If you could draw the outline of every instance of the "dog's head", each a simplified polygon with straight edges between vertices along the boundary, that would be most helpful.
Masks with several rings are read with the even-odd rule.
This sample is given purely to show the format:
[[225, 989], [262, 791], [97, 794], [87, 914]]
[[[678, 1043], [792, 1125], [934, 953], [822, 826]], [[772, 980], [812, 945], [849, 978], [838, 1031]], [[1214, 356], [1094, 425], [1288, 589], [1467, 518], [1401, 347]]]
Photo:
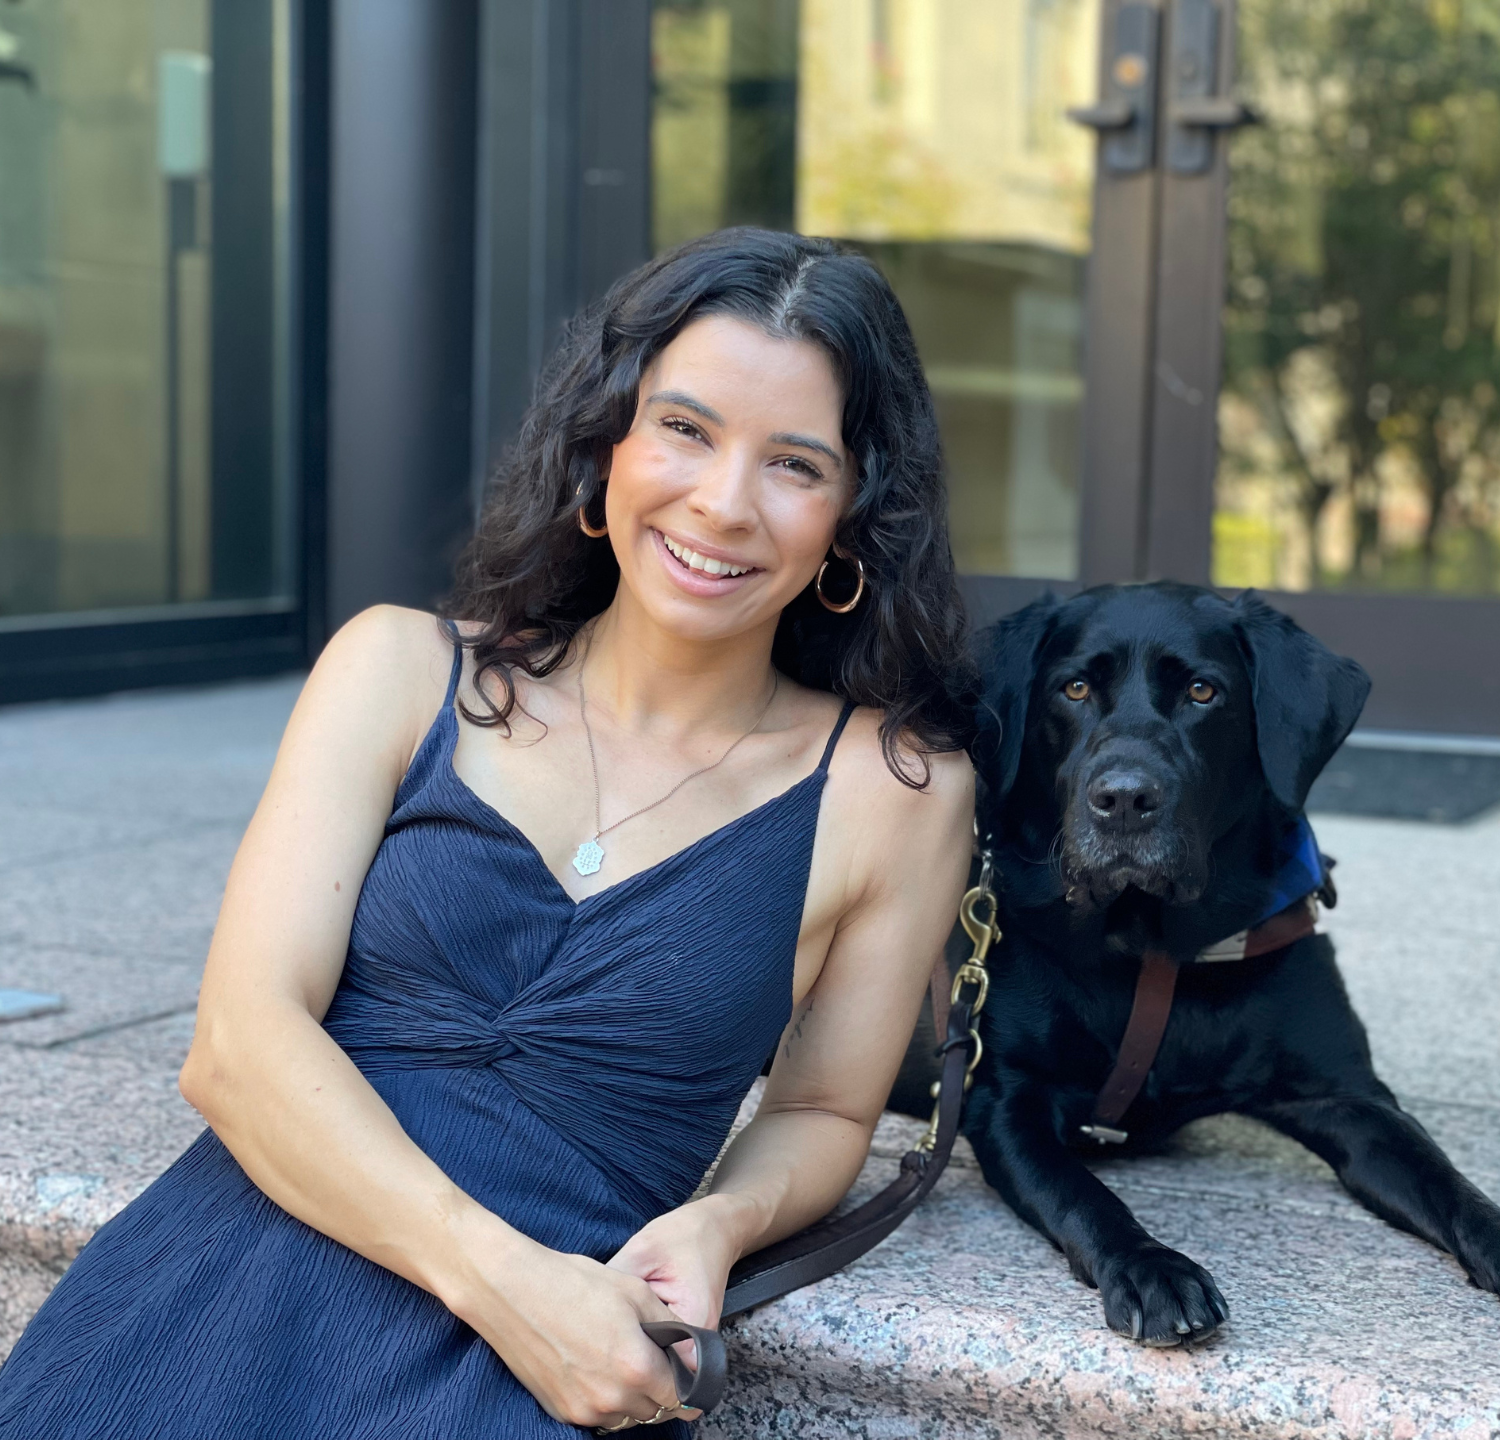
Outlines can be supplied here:
[[1208, 590], [1166, 582], [1144, 586], [1098, 587], [1063, 603], [1048, 596], [1002, 621], [979, 637], [983, 692], [975, 757], [982, 781], [981, 820], [1001, 844], [1034, 861], [1049, 860], [1051, 876], [1077, 908], [1105, 909], [1132, 888], [1176, 907], [1197, 902], [1209, 880], [1212, 846], [1251, 814], [1270, 806], [1289, 816], [1300, 811], [1312, 782], [1356, 722], [1369, 689], [1368, 677], [1251, 593], [1231, 602]]

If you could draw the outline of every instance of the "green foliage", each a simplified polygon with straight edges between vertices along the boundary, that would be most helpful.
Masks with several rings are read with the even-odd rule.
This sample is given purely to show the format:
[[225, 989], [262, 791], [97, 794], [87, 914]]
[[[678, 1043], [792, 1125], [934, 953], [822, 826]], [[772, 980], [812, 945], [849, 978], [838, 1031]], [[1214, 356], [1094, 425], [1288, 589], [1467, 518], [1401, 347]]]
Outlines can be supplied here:
[[[1237, 136], [1233, 147], [1226, 338], [1227, 388], [1254, 403], [1281, 444], [1314, 557], [1317, 520], [1336, 493], [1349, 497], [1355, 532], [1348, 579], [1387, 583], [1408, 579], [1413, 564], [1381, 540], [1381, 518], [1393, 472], [1416, 475], [1428, 509], [1415, 565], [1423, 585], [1495, 588], [1494, 566], [1455, 562], [1485, 544], [1443, 540], [1444, 526], [1484, 530], [1492, 552], [1496, 501], [1500, 303], [1500, 0], [1240, 0], [1243, 87], [1271, 122]], [[1322, 422], [1310, 418], [1288, 385], [1309, 353], [1315, 354], [1334, 397]]]

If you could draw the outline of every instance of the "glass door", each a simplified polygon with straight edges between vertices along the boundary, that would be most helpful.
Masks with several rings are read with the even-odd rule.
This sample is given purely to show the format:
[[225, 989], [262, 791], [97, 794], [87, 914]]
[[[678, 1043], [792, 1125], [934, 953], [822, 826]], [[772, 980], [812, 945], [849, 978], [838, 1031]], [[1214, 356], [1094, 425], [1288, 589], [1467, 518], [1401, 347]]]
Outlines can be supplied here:
[[1488, 5], [1410, 0], [1308, 4], [1288, 0], [1239, 0], [1243, 84], [1264, 111], [1266, 124], [1237, 138], [1232, 148], [1226, 350], [1214, 527], [1214, 578], [1219, 583], [1280, 589], [1500, 595], [1500, 13]]
[[0, 701], [173, 679], [178, 661], [199, 678], [296, 664], [304, 650], [290, 368], [292, 287], [291, 54], [300, 8], [293, 0], [111, 0], [82, 14], [65, 0], [0, 5]]
[[754, 223], [844, 239], [866, 251], [890, 279], [911, 321], [937, 407], [946, 453], [955, 557], [963, 573], [1072, 580], [1078, 574], [1085, 292], [1094, 182], [1094, 139], [1066, 120], [1066, 110], [1094, 97], [1100, 0], [654, 0], [652, 19], [652, 245], [657, 251], [725, 224]]
[[[587, 30], [606, 13], [632, 37], [608, 56], [649, 51], [649, 78], [618, 62], [599, 65], [580, 84], [591, 102], [571, 152], [569, 98], [532, 60], [533, 111], [493, 209], [495, 286], [566, 253], [564, 216], [579, 205], [588, 255], [608, 241], [612, 261], [507, 317], [563, 315], [650, 253], [726, 224], [753, 223], [834, 236], [865, 250], [888, 275], [910, 318], [938, 408], [947, 460], [954, 548], [976, 619], [992, 617], [1044, 587], [1171, 578], [1232, 589], [1255, 584], [1335, 648], [1361, 659], [1376, 680], [1367, 725], [1500, 734], [1500, 18], [1490, 0], [580, 0]], [[502, 414], [519, 414], [541, 347], [523, 364], [510, 359]], [[521, 327], [509, 318], [491, 344], [504, 357]], [[521, 176], [547, 207], [513, 204]], [[608, 224], [590, 221], [603, 195], [619, 196]], [[534, 44], [506, 54], [552, 56]]]
[[291, 594], [293, 533], [280, 343], [284, 337], [287, 200], [285, 114], [286, 4], [211, 5], [210, 0], [111, 0], [81, 21], [62, 0], [34, 0], [0, 9], [0, 619], [213, 602], [285, 600]]
[[1311, 623], [1337, 635], [1377, 674], [1372, 710], [1378, 722], [1448, 730], [1500, 731], [1500, 20], [1496, 6], [1476, 0], [1237, 0], [1240, 85], [1264, 122], [1235, 136], [1230, 147], [1223, 383], [1218, 400], [1219, 454], [1213, 485], [1212, 575], [1216, 584], [1277, 590]]

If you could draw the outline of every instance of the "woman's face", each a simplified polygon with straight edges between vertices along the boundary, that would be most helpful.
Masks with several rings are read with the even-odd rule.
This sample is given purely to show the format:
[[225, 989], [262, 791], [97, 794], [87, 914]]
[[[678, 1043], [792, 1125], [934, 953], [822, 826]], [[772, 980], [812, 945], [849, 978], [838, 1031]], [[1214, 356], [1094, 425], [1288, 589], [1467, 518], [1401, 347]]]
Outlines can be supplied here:
[[631, 432], [612, 450], [605, 505], [610, 541], [620, 564], [622, 588], [663, 628], [686, 639], [722, 639], [773, 624], [783, 608], [814, 579], [833, 541], [837, 522], [853, 490], [853, 464], [842, 440], [842, 393], [829, 357], [813, 343], [771, 337], [752, 323], [713, 315], [691, 323], [657, 358], [643, 376]]

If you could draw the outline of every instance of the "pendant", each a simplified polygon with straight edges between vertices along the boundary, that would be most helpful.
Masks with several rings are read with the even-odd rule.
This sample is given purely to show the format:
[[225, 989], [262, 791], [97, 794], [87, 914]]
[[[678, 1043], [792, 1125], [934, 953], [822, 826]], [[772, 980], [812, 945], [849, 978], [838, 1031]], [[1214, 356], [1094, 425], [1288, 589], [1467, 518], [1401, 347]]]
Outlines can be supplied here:
[[571, 862], [576, 871], [583, 876], [594, 875], [600, 868], [605, 854], [596, 839], [591, 839], [579, 845]]

